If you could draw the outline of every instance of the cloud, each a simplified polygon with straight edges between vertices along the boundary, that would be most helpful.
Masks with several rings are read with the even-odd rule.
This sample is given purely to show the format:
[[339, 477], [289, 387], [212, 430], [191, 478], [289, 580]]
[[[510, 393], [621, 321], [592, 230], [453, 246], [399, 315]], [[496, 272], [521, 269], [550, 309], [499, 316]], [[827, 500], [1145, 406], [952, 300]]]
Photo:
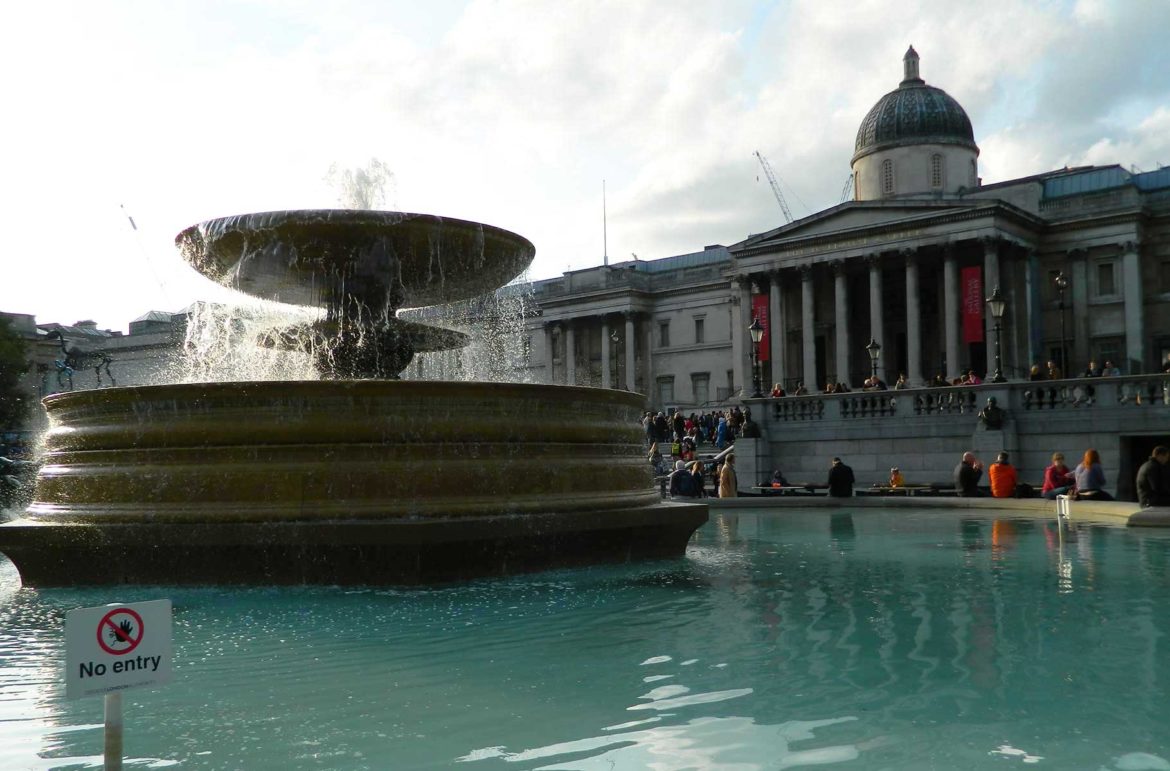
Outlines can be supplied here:
[[[170, 241], [178, 230], [204, 218], [246, 211], [332, 206], [338, 197], [322, 180], [332, 162], [352, 167], [378, 157], [395, 173], [397, 207], [492, 223], [524, 234], [537, 245], [534, 278], [599, 263], [602, 257], [601, 180], [607, 180], [609, 254], [656, 258], [735, 241], [782, 224], [782, 215], [752, 154], [760, 150], [776, 169], [792, 212], [802, 216], [837, 204], [847, 177], [856, 129], [871, 106], [902, 79], [902, 55], [910, 43], [921, 53], [923, 78], [957, 98], [973, 119], [985, 181], [998, 181], [1075, 163], [1123, 163], [1148, 168], [1170, 159], [1164, 142], [1170, 63], [1158, 34], [1170, 20], [1170, 6], [1160, 3], [1068, 3], [1004, 0], [993, 9], [958, 3], [813, 2], [549, 2], [489, 0], [432, 4], [356, 1], [327, 6], [306, 1], [256, 0], [250, 3], [78, 4], [65, 14], [28, 3], [7, 12], [18, 34], [0, 54], [0, 66], [27, 73], [7, 93], [14, 124], [2, 158], [7, 181], [0, 200], [20, 227], [0, 232], [0, 252], [60, 265], [50, 282], [31, 259], [8, 260], [0, 308], [32, 311], [45, 318], [93, 316], [114, 327], [165, 301], [174, 310], [208, 291], [179, 261]], [[117, 206], [125, 203], [140, 228], [130, 233]]]

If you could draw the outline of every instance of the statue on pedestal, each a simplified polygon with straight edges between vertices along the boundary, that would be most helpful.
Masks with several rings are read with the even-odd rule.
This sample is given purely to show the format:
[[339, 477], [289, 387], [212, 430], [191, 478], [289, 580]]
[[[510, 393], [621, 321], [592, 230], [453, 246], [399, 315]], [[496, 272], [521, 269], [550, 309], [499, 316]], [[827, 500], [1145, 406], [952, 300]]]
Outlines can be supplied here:
[[977, 414], [983, 426], [988, 430], [1002, 430], [1007, 413], [1004, 409], [998, 407], [996, 397], [989, 397], [985, 407]]

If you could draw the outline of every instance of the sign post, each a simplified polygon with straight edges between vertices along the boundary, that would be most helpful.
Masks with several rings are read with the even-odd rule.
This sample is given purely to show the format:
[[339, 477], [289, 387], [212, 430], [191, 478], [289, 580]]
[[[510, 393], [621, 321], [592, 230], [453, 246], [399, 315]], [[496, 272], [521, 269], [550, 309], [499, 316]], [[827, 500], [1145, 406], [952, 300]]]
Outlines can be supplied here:
[[66, 616], [66, 696], [70, 699], [103, 694], [105, 700], [104, 771], [122, 771], [123, 742], [122, 690], [162, 684], [171, 680], [172, 656], [172, 609], [170, 599], [129, 604], [115, 604], [69, 611]]

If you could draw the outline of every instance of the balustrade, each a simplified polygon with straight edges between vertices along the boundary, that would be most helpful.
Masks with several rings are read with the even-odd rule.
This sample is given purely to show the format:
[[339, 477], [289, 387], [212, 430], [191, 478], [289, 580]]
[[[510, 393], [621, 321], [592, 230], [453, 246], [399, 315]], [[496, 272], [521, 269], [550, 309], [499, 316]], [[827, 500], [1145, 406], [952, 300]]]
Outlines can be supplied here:
[[952, 416], [974, 418], [983, 407], [988, 397], [996, 397], [1000, 408], [1018, 411], [1155, 408], [1170, 407], [1170, 373], [1120, 377], [956, 386], [873, 392], [857, 392], [766, 398], [775, 421], [789, 421], [839, 419], [844, 420], [917, 416]]

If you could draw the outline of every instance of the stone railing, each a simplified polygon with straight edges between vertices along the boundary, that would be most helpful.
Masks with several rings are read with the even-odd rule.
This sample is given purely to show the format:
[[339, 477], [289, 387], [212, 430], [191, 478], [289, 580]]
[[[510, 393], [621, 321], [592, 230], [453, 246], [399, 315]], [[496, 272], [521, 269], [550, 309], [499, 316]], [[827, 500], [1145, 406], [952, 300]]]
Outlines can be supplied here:
[[1170, 406], [1170, 374], [1111, 378], [1095, 378], [1055, 381], [1050, 385], [1042, 382], [1028, 383], [1022, 393], [1021, 406], [1025, 409], [1054, 409], [1122, 406], [1135, 407]]
[[626, 269], [597, 269], [567, 274], [561, 278], [543, 281], [535, 285], [535, 294], [537, 299], [563, 296], [609, 289], [649, 290], [650, 286], [650, 276], [640, 272]]
[[1055, 381], [987, 383], [976, 386], [960, 386], [797, 396], [748, 400], [756, 409], [763, 408], [772, 420], [784, 422], [815, 420], [893, 418], [915, 416], [974, 416], [985, 406], [989, 397], [995, 397], [999, 407], [1011, 411], [1160, 408], [1166, 410], [1165, 417], [1170, 418], [1170, 373], [1103, 378], [1068, 379]]

